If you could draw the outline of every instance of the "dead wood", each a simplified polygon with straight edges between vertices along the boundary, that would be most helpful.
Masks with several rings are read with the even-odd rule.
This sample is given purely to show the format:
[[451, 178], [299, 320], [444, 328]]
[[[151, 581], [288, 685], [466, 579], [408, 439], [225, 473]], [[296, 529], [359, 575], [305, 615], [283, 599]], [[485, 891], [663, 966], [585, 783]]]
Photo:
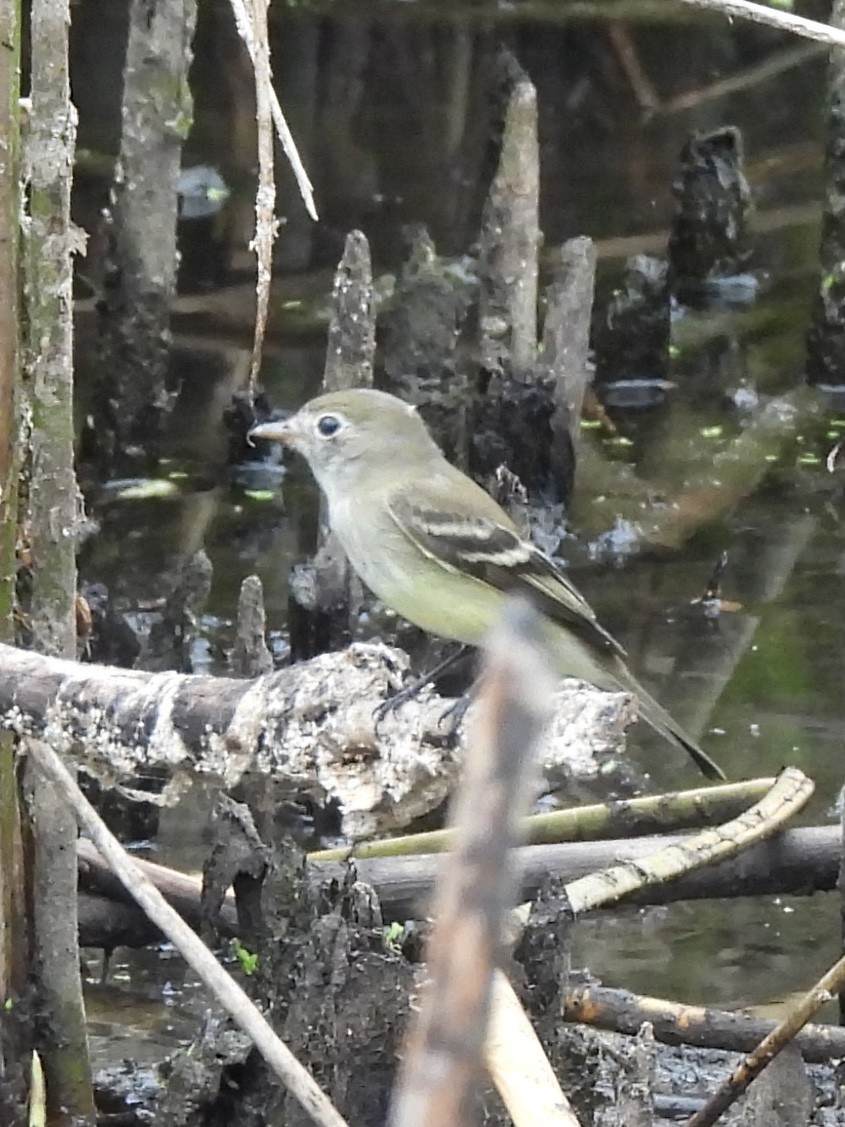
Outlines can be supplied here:
[[[660, 887], [643, 890], [625, 902], [633, 904], [663, 904], [685, 899], [721, 898], [754, 895], [791, 894], [803, 895], [818, 891], [830, 891], [835, 887], [839, 861], [839, 827], [830, 826], [789, 830], [747, 850], [739, 860], [723, 862]], [[518, 854], [522, 899], [532, 899], [549, 883], [566, 883], [624, 859], [646, 855], [663, 845], [684, 840], [681, 834], [612, 842], [576, 843], [523, 847]], [[406, 920], [425, 913], [439, 857], [434, 855], [418, 857], [384, 858], [361, 861], [355, 865], [359, 877], [376, 889], [386, 919]], [[326, 877], [343, 873], [343, 866], [336, 863], [322, 863], [312, 866]]]
[[[325, 499], [321, 498], [319, 528], [315, 545], [309, 516], [300, 532], [300, 544], [310, 541], [317, 551], [292, 569], [289, 586], [288, 617], [291, 652], [294, 660], [307, 659], [323, 652], [340, 649], [351, 641], [361, 602], [361, 586], [329, 524]], [[369, 243], [361, 231], [353, 231], [346, 238], [344, 252], [335, 275], [324, 372], [321, 391], [330, 392], [372, 386], [376, 320]]]
[[[813, 1015], [845, 986], [845, 956], [828, 970], [817, 982], [790, 1007], [784, 1018], [742, 1059], [715, 1092], [710, 1095], [704, 1106], [689, 1119], [687, 1127], [708, 1127], [726, 1111], [794, 1040]], [[770, 1084], [770, 1096], [784, 1086], [775, 1081]], [[800, 1094], [800, 1085], [796, 1085], [793, 1076], [793, 1084]], [[789, 1122], [798, 1122], [793, 1114]]]
[[[439, 721], [449, 702], [430, 694], [400, 707], [375, 729], [374, 711], [400, 684], [407, 667], [407, 656], [381, 644], [360, 644], [251, 681], [170, 673], [148, 673], [62, 661], [6, 646], [0, 647], [0, 727], [48, 738], [61, 753], [72, 753], [81, 769], [127, 794], [163, 804], [175, 800], [188, 780], [202, 774], [231, 787], [249, 772], [273, 781], [276, 802], [286, 797], [307, 798], [321, 806], [333, 801], [341, 806], [343, 834], [354, 839], [393, 829], [439, 806], [450, 793], [460, 765], [463, 736], [455, 746], [445, 738]], [[574, 772], [597, 771], [596, 755], [620, 752], [633, 709], [628, 697], [565, 683], [556, 695], [554, 718], [543, 742], [541, 768], [547, 783], [555, 785]], [[165, 773], [162, 793], [138, 792], [138, 780]]]
[[[130, 918], [120, 911], [109, 917], [103, 904], [93, 903], [96, 899], [127, 908], [145, 918], [133, 899], [90, 841], [81, 837], [77, 843], [77, 854], [81, 903], [85, 901], [85, 918], [80, 914], [80, 945], [109, 948], [104, 940], [109, 929]], [[195, 931], [199, 932], [203, 921], [201, 907], [202, 877], [188, 874], [135, 857], [135, 864]], [[234, 898], [231, 892], [224, 900], [216, 914], [215, 925], [218, 931], [227, 936], [238, 935], [238, 921]], [[144, 939], [135, 943], [127, 927], [125, 936], [112, 945], [141, 946], [156, 940]]]
[[566, 894], [570, 910], [578, 916], [598, 907], [603, 907], [643, 892], [648, 887], [672, 886], [676, 881], [694, 872], [740, 855], [755, 843], [771, 837], [802, 808], [813, 794], [814, 784], [796, 768], [787, 767], [779, 774], [770, 790], [757, 802], [735, 818], [716, 827], [706, 828], [672, 843], [664, 839], [655, 851], [630, 860], [621, 860], [567, 883]]
[[[667, 1044], [682, 1044], [747, 1053], [776, 1027], [777, 1022], [736, 1011], [724, 1011], [706, 1007], [685, 1005], [669, 1000], [639, 995], [624, 990], [592, 985], [570, 990], [563, 1000], [563, 1014], [566, 1021], [585, 1023], [595, 1027], [635, 1035], [645, 1021], [651, 1023], [657, 1040]], [[807, 1025], [796, 1037], [795, 1042], [805, 1061], [818, 1062], [845, 1056], [845, 1030], [835, 1026]]]
[[262, 583], [258, 576], [250, 575], [245, 578], [241, 585], [238, 604], [236, 637], [231, 659], [233, 672], [239, 677], [249, 678], [270, 673], [273, 668], [273, 658], [265, 639], [266, 621]]
[[539, 231], [539, 161], [536, 90], [513, 56], [504, 53], [499, 63], [506, 101], [498, 166], [484, 207], [479, 240], [479, 359], [482, 370], [494, 376], [507, 372], [515, 379], [523, 379], [535, 363], [537, 340], [537, 299]]
[[49, 777], [75, 815], [80, 827], [90, 838], [151, 921], [164, 932], [213, 996], [237, 1025], [253, 1042], [275, 1074], [305, 1109], [311, 1121], [321, 1127], [347, 1127], [345, 1122], [311, 1075], [278, 1037], [263, 1014], [164, 898], [109, 831], [52, 748], [39, 739], [30, 739], [26, 741], [26, 753], [39, 772]]
[[143, 0], [131, 0], [124, 72], [121, 144], [113, 188], [114, 266], [100, 302], [101, 370], [92, 406], [93, 422], [87, 438], [104, 464], [135, 456], [135, 443], [159, 441], [174, 400], [165, 385], [169, 350], [169, 305], [175, 289], [177, 257], [176, 250], [177, 192], [184, 133], [175, 123], [191, 121], [192, 103], [188, 77], [196, 15], [196, 0], [150, 6]]
[[[784, 894], [804, 895], [834, 889], [837, 880], [840, 840], [837, 826], [792, 829], [747, 850], [741, 860], [725, 862], [662, 886], [649, 889], [630, 898], [631, 904], [670, 903], [678, 900]], [[516, 854], [523, 899], [533, 899], [544, 886], [569, 882], [621, 859], [642, 856], [662, 844], [684, 839], [679, 835], [624, 840], [521, 847]], [[355, 872], [360, 880], [373, 887], [381, 903], [385, 919], [402, 921], [426, 914], [439, 856], [433, 854], [411, 857], [377, 858], [355, 861]], [[199, 921], [200, 879], [151, 863], [139, 861], [148, 877], [189, 922]], [[115, 889], [90, 846], [79, 842], [80, 884], [87, 893], [115, 896]], [[339, 862], [309, 862], [307, 869], [310, 881], [319, 886], [346, 880], [348, 866]], [[223, 908], [223, 919], [234, 929], [237, 922], [233, 904]]]
[[555, 682], [539, 640], [539, 615], [526, 603], [513, 599], [490, 639], [462, 782], [454, 806], [455, 848], [440, 870], [434, 908], [435, 921], [426, 950], [428, 981], [408, 1039], [387, 1122], [396, 1127], [457, 1127], [467, 1121], [468, 1105], [477, 1082], [492, 1002], [493, 973], [503, 953], [506, 914], [513, 901], [513, 849], [519, 837], [520, 816], [529, 804], [532, 758], [546, 725]]

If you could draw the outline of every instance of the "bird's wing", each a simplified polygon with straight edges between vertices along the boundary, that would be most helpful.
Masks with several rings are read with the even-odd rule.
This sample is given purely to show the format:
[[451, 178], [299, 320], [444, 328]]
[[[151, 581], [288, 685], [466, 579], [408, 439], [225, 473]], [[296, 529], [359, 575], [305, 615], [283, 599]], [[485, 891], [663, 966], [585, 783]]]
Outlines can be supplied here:
[[390, 516], [399, 529], [428, 557], [449, 570], [470, 576], [502, 591], [525, 594], [545, 616], [574, 633], [594, 649], [624, 657], [626, 652], [599, 624], [591, 607], [550, 558], [518, 533], [500, 507], [480, 488], [471, 511], [456, 498], [446, 479], [426, 482], [425, 499], [416, 502], [398, 489], [388, 498], [387, 505]]

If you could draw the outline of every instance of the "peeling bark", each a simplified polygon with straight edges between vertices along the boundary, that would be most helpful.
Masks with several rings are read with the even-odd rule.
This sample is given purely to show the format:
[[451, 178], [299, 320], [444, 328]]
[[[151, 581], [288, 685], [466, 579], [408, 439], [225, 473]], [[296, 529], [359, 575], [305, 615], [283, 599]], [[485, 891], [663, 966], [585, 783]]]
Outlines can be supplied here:
[[[73, 753], [80, 768], [131, 795], [136, 777], [163, 769], [170, 777], [158, 802], [175, 801], [186, 783], [200, 773], [231, 786], [251, 771], [279, 789], [281, 796], [308, 797], [320, 804], [335, 801], [342, 807], [343, 832], [352, 837], [370, 836], [403, 825], [438, 806], [450, 792], [460, 766], [463, 729], [457, 748], [445, 738], [440, 720], [449, 702], [430, 694], [402, 706], [375, 728], [373, 712], [400, 684], [408, 659], [399, 651], [377, 644], [355, 644], [347, 649], [250, 681], [169, 673], [150, 674], [107, 667], [79, 665], [0, 645], [0, 726], [24, 734], [37, 734], [61, 754]], [[596, 757], [618, 753], [624, 745], [624, 729], [634, 716], [631, 698], [569, 682], [557, 692], [554, 719], [544, 739], [540, 767], [548, 785], [560, 785], [565, 778], [599, 772]], [[144, 790], [137, 795], [150, 802], [156, 797]]]

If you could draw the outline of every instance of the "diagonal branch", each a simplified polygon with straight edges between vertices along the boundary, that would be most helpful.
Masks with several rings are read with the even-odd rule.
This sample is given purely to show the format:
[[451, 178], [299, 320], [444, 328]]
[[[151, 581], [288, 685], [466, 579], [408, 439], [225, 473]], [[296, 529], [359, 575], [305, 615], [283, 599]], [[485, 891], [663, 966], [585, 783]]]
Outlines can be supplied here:
[[281, 1040], [242, 988], [233, 980], [203, 943], [170, 905], [111, 833], [79, 789], [55, 751], [41, 740], [27, 740], [27, 751], [41, 773], [60, 789], [64, 798], [73, 810], [80, 824], [138, 904], [181, 953], [186, 961], [242, 1030], [251, 1038], [274, 1073], [296, 1097], [314, 1122], [321, 1127], [347, 1127], [346, 1123], [310, 1075]]
[[833, 46], [845, 47], [845, 33], [834, 28], [830, 25], [749, 0], [680, 0], [690, 5], [723, 14], [728, 17], [738, 17], [761, 23]]
[[[270, 86], [268, 91], [273, 119], [284, 152], [292, 168], [303, 200], [309, 215], [316, 222], [318, 218], [313, 195], [313, 187], [301, 160], [294, 140], [286, 121], [274, 89]], [[238, 31], [244, 41], [254, 65], [257, 51], [252, 22], [243, 0], [230, 0], [233, 13]]]

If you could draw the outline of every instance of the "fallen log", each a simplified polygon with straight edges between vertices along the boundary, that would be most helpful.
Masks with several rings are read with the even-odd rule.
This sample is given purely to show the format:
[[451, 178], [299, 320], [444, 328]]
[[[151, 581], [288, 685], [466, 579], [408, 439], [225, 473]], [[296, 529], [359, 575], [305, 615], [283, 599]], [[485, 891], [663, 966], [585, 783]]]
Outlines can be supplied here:
[[[630, 897], [627, 903], [663, 904], [685, 899], [725, 898], [755, 895], [804, 895], [836, 888], [841, 840], [838, 827], [804, 827], [785, 831], [749, 849], [739, 857]], [[659, 846], [684, 840], [685, 835], [662, 835], [611, 841], [581, 842], [521, 847], [516, 853], [522, 899], [532, 899], [547, 882], [567, 883], [609, 865], [652, 852]], [[374, 858], [355, 862], [358, 879], [373, 886], [381, 904], [385, 921], [410, 919], [426, 914], [427, 902], [441, 858], [436, 854], [412, 857]], [[201, 880], [149, 862], [143, 862], [145, 873], [191, 924], [199, 920]], [[118, 895], [93, 845], [83, 839], [78, 844], [81, 886], [87, 894], [105, 896]], [[346, 870], [341, 862], [309, 862], [307, 869], [310, 880], [320, 884], [344, 879]], [[230, 900], [224, 908], [223, 925], [237, 928], [235, 907]]]
[[[777, 1026], [778, 1022], [739, 1012], [724, 1011], [707, 1007], [685, 1005], [669, 1000], [633, 994], [628, 991], [600, 986], [590, 986], [569, 990], [563, 1001], [563, 1016], [566, 1021], [588, 1024], [597, 1028], [635, 1035], [645, 1021], [652, 1024], [656, 1039], [666, 1044], [680, 1044], [748, 1053]], [[818, 1062], [845, 1056], [845, 1030], [837, 1026], [812, 1024], [806, 1026], [794, 1039], [805, 1061]]]
[[[408, 655], [382, 644], [360, 644], [251, 680], [171, 673], [152, 673], [57, 660], [8, 646], [0, 646], [0, 727], [42, 739], [103, 784], [144, 802], [172, 803], [194, 778], [203, 774], [230, 788], [249, 774], [260, 776], [265, 793], [274, 786], [273, 801], [308, 798], [320, 807], [335, 802], [341, 810], [343, 834], [351, 840], [386, 833], [438, 807], [451, 792], [462, 760], [463, 728], [457, 740], [449, 739], [440, 722], [450, 702], [429, 692], [393, 711], [376, 727], [373, 713], [399, 687], [408, 668]], [[572, 774], [598, 773], [597, 756], [618, 754], [624, 749], [624, 730], [636, 714], [630, 696], [604, 692], [566, 681], [556, 695], [554, 718], [543, 740], [540, 769], [551, 787]], [[159, 795], [137, 785], [158, 773], [164, 776]]]
[[[628, 904], [663, 904], [685, 899], [730, 898], [753, 895], [804, 894], [835, 889], [842, 835], [836, 826], [790, 829], [746, 850], [741, 856], [625, 898]], [[521, 848], [516, 857], [521, 884], [521, 898], [531, 900], [550, 882], [563, 884], [622, 861], [647, 855], [663, 846], [680, 843], [688, 835], [666, 835], [616, 841], [530, 846]], [[373, 886], [380, 900], [385, 920], [403, 920], [424, 915], [438, 861], [437, 855], [414, 857], [369, 859], [356, 862], [357, 878]], [[320, 879], [338, 879], [344, 868], [338, 863], [322, 863], [309, 866], [321, 874]]]
[[[77, 843], [77, 853], [79, 877], [79, 922], [81, 946], [101, 947], [108, 950], [118, 946], [138, 947], [161, 941], [161, 934], [149, 921], [122, 883], [88, 839], [80, 838]], [[136, 857], [134, 861], [170, 904], [195, 931], [199, 932], [203, 922], [201, 902], [202, 882], [200, 875], [183, 873], [168, 867]], [[226, 936], [238, 935], [238, 918], [233, 893], [228, 894], [215, 921], [218, 932]]]

